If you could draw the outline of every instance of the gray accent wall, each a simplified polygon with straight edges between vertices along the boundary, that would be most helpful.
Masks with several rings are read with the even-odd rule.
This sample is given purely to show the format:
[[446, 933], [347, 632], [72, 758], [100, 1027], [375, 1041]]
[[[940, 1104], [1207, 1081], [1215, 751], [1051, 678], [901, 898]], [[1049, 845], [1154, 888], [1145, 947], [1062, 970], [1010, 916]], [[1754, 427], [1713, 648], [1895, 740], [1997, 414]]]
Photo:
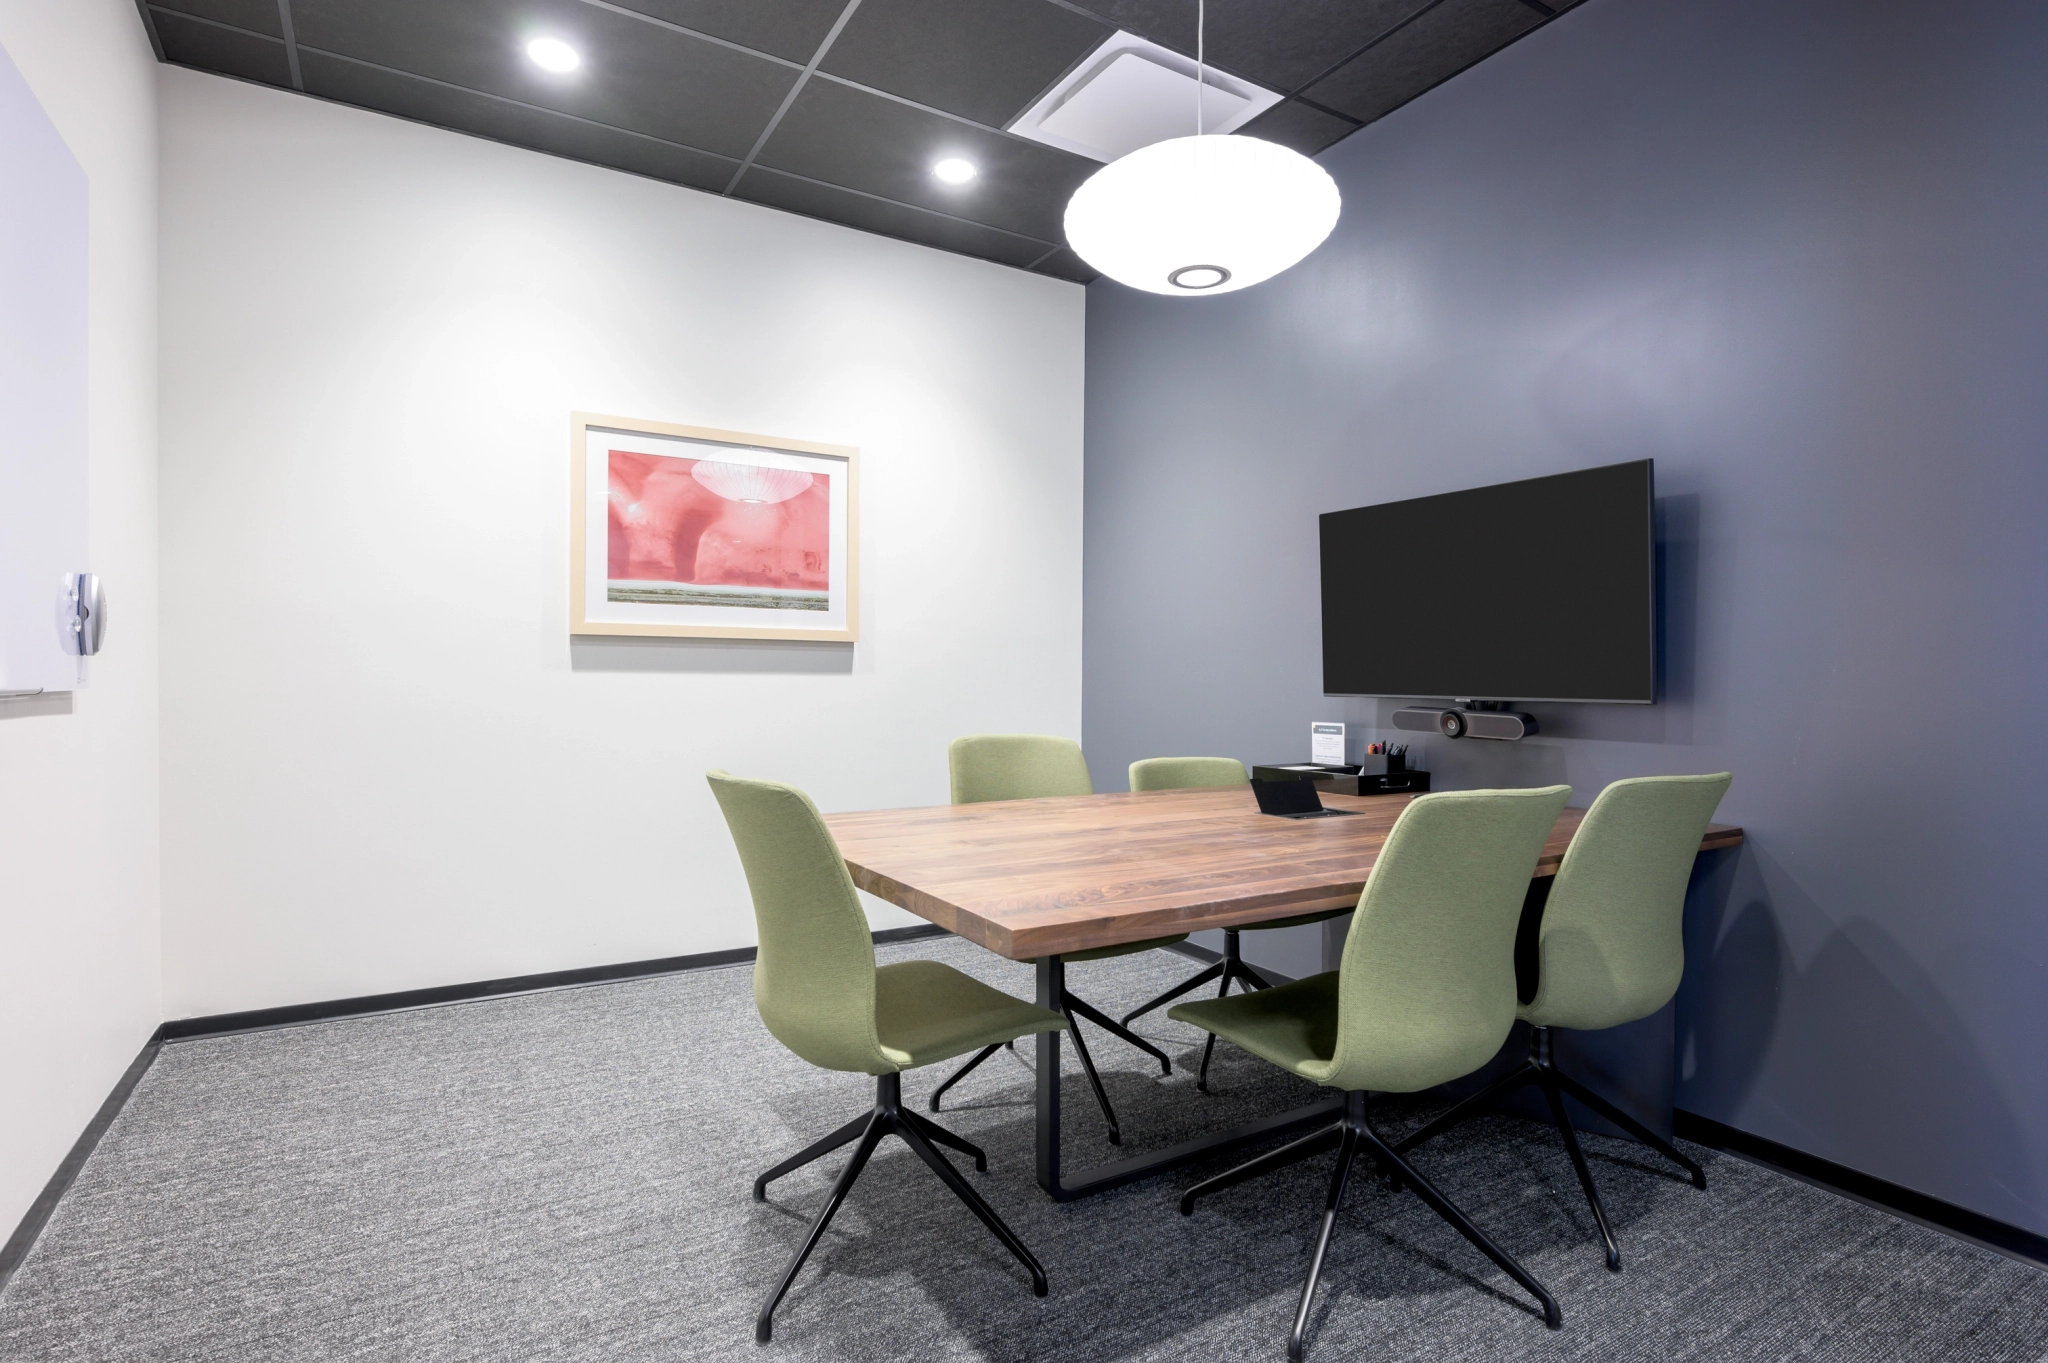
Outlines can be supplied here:
[[2041, 1234], [2048, 1227], [2048, 482], [2048, 6], [2014, 0], [1939, 7], [1882, 0], [1594, 0], [1321, 155], [1346, 199], [1338, 232], [1309, 261], [1266, 285], [1220, 298], [1167, 300], [1098, 281], [1088, 307], [1085, 743], [1104, 789], [1141, 755], [1219, 753], [1254, 761], [1306, 759], [1310, 720], [1347, 719], [1355, 746], [1384, 735], [1395, 702], [1320, 694], [1317, 513], [1648, 456], [1657, 460], [1663, 624], [1661, 702], [1651, 707], [1535, 706], [1545, 734], [1519, 744], [1417, 742], [1441, 789], [1569, 780], [1582, 804], [1619, 776], [1734, 770], [1722, 818], [1748, 828], [1746, 848], [1703, 859], [1688, 907], [1689, 967], [1674, 1019], [1678, 1106]]

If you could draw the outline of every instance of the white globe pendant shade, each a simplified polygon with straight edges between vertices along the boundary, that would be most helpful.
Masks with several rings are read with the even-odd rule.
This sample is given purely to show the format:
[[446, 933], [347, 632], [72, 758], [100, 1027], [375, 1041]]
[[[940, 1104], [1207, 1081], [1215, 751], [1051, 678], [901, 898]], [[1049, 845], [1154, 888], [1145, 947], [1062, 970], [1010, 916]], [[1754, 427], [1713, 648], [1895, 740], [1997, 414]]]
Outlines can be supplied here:
[[1139, 148], [1094, 173], [1071, 197], [1064, 220], [1069, 245], [1090, 265], [1129, 287], [1167, 295], [1220, 294], [1263, 282], [1303, 259], [1331, 233], [1342, 205], [1336, 183], [1315, 161], [1277, 144], [1243, 135], [1206, 135], [1171, 139]]

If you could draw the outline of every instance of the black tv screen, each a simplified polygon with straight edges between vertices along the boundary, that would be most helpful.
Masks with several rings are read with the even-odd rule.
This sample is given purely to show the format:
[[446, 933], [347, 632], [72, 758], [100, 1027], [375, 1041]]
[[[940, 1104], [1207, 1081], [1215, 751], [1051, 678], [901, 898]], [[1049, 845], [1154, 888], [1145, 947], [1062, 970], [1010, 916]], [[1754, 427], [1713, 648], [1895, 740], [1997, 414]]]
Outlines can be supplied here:
[[1645, 460], [1325, 514], [1319, 518], [1325, 693], [1457, 700], [1654, 702], [1655, 696], [1653, 465]]

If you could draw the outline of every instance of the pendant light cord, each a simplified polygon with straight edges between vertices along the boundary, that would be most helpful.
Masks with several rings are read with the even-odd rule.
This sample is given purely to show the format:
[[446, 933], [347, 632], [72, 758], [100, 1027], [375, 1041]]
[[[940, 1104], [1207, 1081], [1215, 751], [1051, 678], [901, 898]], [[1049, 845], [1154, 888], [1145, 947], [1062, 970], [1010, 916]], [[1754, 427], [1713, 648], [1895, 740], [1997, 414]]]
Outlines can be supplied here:
[[1197, 58], [1198, 66], [1197, 91], [1197, 136], [1204, 135], [1204, 109], [1203, 104], [1205, 61], [1205, 0], [1197, 0], [1198, 8]]

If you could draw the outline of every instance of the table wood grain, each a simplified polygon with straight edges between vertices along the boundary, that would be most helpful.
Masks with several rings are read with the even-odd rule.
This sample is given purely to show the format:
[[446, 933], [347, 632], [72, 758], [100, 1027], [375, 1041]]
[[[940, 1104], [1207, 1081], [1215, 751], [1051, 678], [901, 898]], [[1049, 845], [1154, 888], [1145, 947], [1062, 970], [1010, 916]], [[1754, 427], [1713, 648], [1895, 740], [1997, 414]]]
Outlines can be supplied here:
[[[1326, 807], [1354, 812], [1352, 817], [1293, 820], [1259, 814], [1249, 787], [1112, 794], [833, 814], [825, 817], [858, 887], [1008, 958], [1022, 960], [1182, 932], [1233, 926], [1354, 905], [1390, 830], [1412, 795], [1322, 796]], [[1554, 875], [1585, 811], [1567, 808], [1558, 821], [1535, 870], [1538, 877]], [[1700, 846], [1706, 850], [1740, 845], [1742, 829], [1714, 824]]]

